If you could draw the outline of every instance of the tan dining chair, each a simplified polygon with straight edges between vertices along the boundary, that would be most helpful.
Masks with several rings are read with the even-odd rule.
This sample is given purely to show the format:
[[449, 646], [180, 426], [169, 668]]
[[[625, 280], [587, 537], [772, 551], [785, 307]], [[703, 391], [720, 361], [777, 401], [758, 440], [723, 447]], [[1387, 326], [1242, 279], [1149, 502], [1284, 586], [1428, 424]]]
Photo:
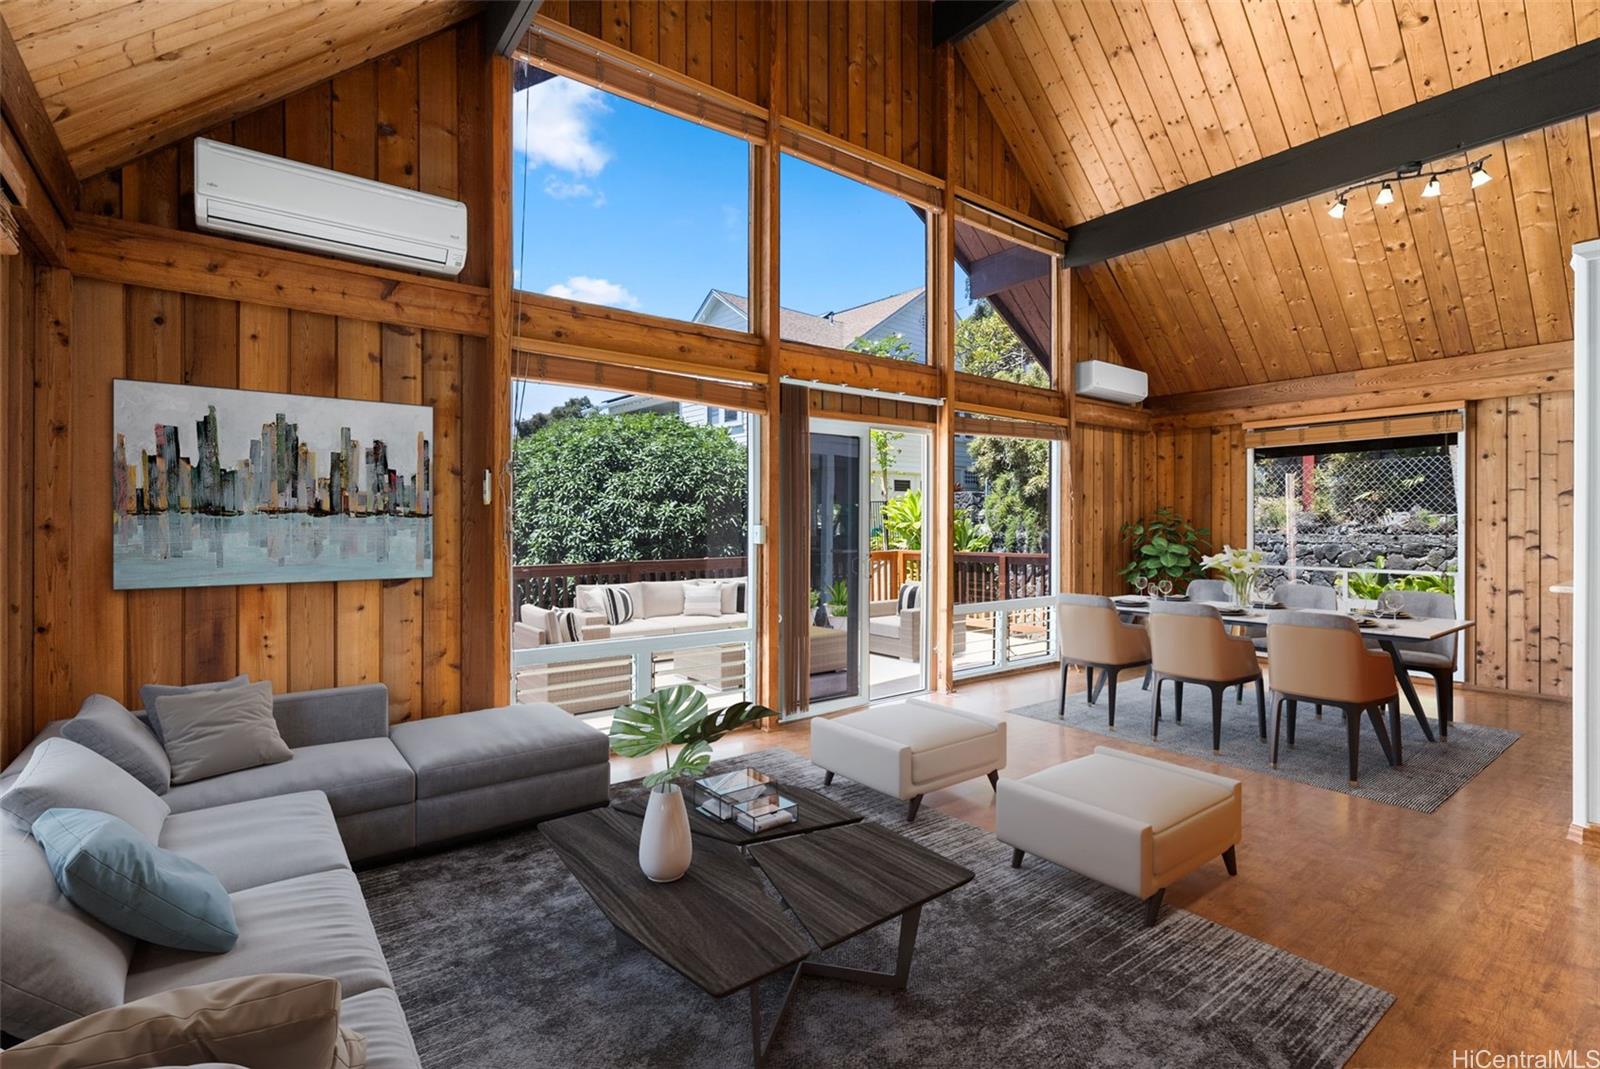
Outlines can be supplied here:
[[[1296, 580], [1278, 584], [1273, 590], [1272, 599], [1280, 608], [1294, 610], [1308, 610], [1334, 612], [1338, 608], [1334, 588], [1314, 585], [1303, 581]], [[1253, 638], [1254, 645], [1260, 654], [1268, 651], [1265, 634]], [[1315, 707], [1315, 717], [1322, 717], [1322, 706], [1318, 703]]]
[[1274, 720], [1271, 761], [1277, 767], [1284, 706], [1288, 705], [1288, 745], [1294, 746], [1296, 705], [1302, 701], [1337, 707], [1344, 712], [1347, 732], [1349, 783], [1358, 782], [1360, 726], [1363, 713], [1370, 720], [1389, 765], [1398, 764], [1398, 756], [1379, 710], [1388, 710], [1390, 727], [1397, 740], [1400, 731], [1398, 687], [1392, 664], [1386, 652], [1369, 650], [1355, 621], [1341, 614], [1299, 610], [1278, 610], [1268, 613], [1268, 658], [1272, 673]]
[[1221, 752], [1222, 699], [1227, 689], [1253, 681], [1256, 689], [1260, 738], [1266, 739], [1266, 709], [1261, 667], [1250, 639], [1229, 634], [1215, 606], [1190, 602], [1151, 602], [1148, 622], [1155, 694], [1152, 702], [1151, 737], [1157, 738], [1162, 711], [1161, 686], [1169, 680], [1174, 684], [1175, 722], [1182, 723], [1183, 686], [1188, 683], [1206, 687], [1211, 692], [1213, 752]]
[[1058, 716], [1065, 716], [1068, 674], [1074, 665], [1085, 671], [1089, 705], [1095, 702], [1095, 671], [1100, 671], [1107, 691], [1108, 726], [1114, 728], [1118, 677], [1122, 670], [1149, 665], [1151, 658], [1150, 644], [1145, 628], [1123, 622], [1110, 598], [1092, 595], [1067, 594], [1059, 596], [1055, 609], [1058, 647], [1061, 667], [1061, 695]]

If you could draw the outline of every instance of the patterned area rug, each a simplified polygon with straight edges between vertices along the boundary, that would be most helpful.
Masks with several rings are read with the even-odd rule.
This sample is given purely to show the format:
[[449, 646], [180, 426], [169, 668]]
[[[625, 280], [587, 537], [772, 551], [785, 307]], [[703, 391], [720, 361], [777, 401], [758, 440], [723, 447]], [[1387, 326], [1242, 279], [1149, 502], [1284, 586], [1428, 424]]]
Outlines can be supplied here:
[[1012, 713], [1168, 750], [1425, 813], [1432, 813], [1521, 738], [1516, 731], [1463, 723], [1453, 724], [1447, 741], [1430, 743], [1402, 698], [1403, 766], [1390, 768], [1369, 722], [1363, 720], [1360, 742], [1358, 786], [1349, 785], [1347, 738], [1342, 714], [1329, 708], [1319, 720], [1310, 705], [1300, 703], [1294, 748], [1287, 745], [1287, 722], [1276, 769], [1271, 764], [1272, 698], [1268, 692], [1268, 741], [1259, 738], [1256, 698], [1252, 687], [1246, 686], [1243, 703], [1235, 702], [1231, 688], [1224, 697], [1221, 754], [1212, 753], [1212, 724], [1209, 692], [1200, 687], [1186, 686], [1183, 724], [1173, 720], [1173, 689], [1170, 683], [1163, 687], [1163, 716], [1158, 739], [1150, 739], [1152, 692], [1141, 690], [1141, 680], [1130, 675], [1119, 684], [1116, 730], [1108, 729], [1105, 694], [1091, 707], [1083, 690], [1069, 695], [1064, 721], [1058, 714], [1057, 700], [1012, 709]]
[[[926, 808], [908, 829], [902, 803], [840, 779], [824, 793], [975, 871], [975, 880], [924, 908], [909, 991], [895, 993], [811, 978], [802, 981], [767, 1062], [774, 1067], [968, 1067], [1002, 1062], [1017, 1066], [1329, 1067], [1342, 1065], [1394, 1000], [1388, 993], [1170, 906], [1155, 929], [1146, 929], [1137, 900], [1036, 858], [1012, 870], [1009, 848], [976, 827]], [[612, 928], [535, 830], [363, 872], [360, 880], [424, 1064], [431, 1069], [636, 1066], [749, 1067], [748, 1000], [742, 993], [717, 1002], [639, 948], [619, 949]], [[826, 959], [877, 968], [893, 967], [897, 926], [891, 923], [831, 950]], [[787, 751], [771, 750], [712, 766], [727, 769], [750, 764], [800, 785], [820, 790], [820, 770]], [[764, 982], [764, 1017], [770, 1022], [784, 983]], [[1250, 879], [1249, 860], [1242, 856], [1239, 879]]]

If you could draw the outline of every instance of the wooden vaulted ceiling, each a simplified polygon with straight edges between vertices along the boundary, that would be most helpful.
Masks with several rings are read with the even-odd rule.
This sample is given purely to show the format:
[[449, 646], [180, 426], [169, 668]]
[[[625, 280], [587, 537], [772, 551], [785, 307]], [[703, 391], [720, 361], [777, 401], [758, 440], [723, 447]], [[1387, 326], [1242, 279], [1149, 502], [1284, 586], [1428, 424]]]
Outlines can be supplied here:
[[[1029, 0], [1013, 5], [961, 44], [960, 53], [1036, 190], [1062, 222], [1079, 223], [1600, 36], [1600, 1], [1568, 0]], [[1600, 114], [1484, 147], [1495, 181], [1471, 191], [1465, 175], [1447, 177], [1440, 199], [1420, 199], [1420, 182], [1398, 183], [1395, 204], [1383, 208], [1358, 191], [1342, 221], [1327, 216], [1327, 199], [1302, 201], [1087, 268], [1083, 280], [1123, 346], [1151, 375], [1156, 394], [1236, 386], [1571, 339], [1569, 246], [1598, 235], [1596, 199], [1600, 180]]]
[[92, 175], [284, 97], [467, 17], [480, 6], [469, 0], [0, 0], [0, 10], [74, 169], [81, 178]]

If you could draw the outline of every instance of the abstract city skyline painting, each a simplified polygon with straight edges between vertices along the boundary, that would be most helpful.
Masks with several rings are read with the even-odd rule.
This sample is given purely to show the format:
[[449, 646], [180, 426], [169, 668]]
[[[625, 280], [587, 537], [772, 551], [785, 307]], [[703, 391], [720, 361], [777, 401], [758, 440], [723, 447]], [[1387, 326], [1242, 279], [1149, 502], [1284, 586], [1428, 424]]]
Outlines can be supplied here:
[[136, 589], [431, 577], [432, 573], [432, 408], [425, 406], [124, 380], [115, 381], [113, 396], [113, 587]]

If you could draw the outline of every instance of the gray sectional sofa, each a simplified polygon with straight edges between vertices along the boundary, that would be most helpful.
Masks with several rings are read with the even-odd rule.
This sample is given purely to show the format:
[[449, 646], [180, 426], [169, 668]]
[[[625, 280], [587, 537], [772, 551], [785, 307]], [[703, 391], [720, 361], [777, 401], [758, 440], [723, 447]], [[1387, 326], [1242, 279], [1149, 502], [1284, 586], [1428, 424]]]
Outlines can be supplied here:
[[[83, 914], [59, 893], [40, 846], [9, 820], [0, 821], [0, 1031], [21, 1040], [85, 1014], [178, 987], [268, 972], [292, 972], [331, 976], [342, 984], [344, 1024], [367, 1037], [371, 1069], [417, 1069], [418, 1059], [351, 863], [394, 855], [605, 803], [609, 784], [607, 736], [552, 705], [511, 706], [389, 726], [386, 687], [374, 685], [279, 696], [274, 701], [275, 720], [294, 757], [287, 761], [172, 787], [164, 798], [170, 808], [158, 844], [199, 863], [216, 875], [230, 894], [240, 934], [236, 947], [222, 955], [183, 952], [137, 942]], [[0, 794], [7, 790], [41, 741], [61, 733], [57, 720], [0, 774]]]

